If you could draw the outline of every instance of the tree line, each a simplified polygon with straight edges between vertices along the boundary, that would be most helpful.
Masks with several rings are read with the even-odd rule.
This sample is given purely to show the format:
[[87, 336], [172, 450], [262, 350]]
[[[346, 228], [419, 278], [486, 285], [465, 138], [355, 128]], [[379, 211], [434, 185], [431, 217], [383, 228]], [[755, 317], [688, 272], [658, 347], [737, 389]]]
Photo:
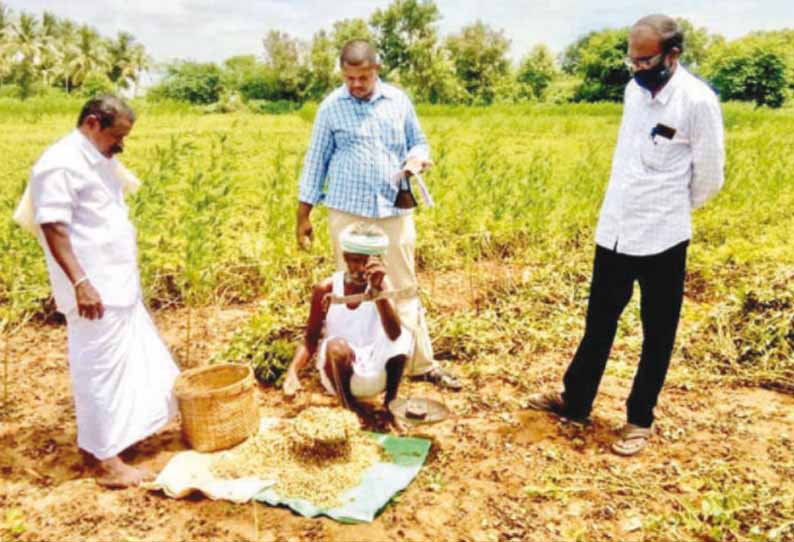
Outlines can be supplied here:
[[[631, 76], [623, 61], [627, 50], [628, 28], [606, 29], [587, 33], [556, 56], [543, 43], [534, 47], [515, 66], [509, 57], [510, 41], [503, 32], [478, 20], [443, 38], [437, 26], [442, 14], [433, 0], [394, 0], [388, 7], [375, 10], [370, 17], [340, 20], [305, 41], [279, 30], [271, 30], [264, 36], [260, 53], [231, 57], [221, 63], [178, 61], [162, 67], [163, 79], [146, 93], [150, 99], [170, 99], [208, 105], [214, 110], [252, 109], [270, 112], [293, 108], [306, 101], [319, 101], [341, 82], [337, 58], [342, 45], [350, 39], [367, 39], [377, 46], [382, 59], [381, 77], [406, 89], [418, 103], [482, 105], [536, 101], [566, 102], [619, 101]], [[27, 13], [13, 14], [0, 2], [0, 93], [25, 96], [52, 88], [89, 94], [114, 88], [134, 88], [142, 71], [152, 66], [143, 46], [130, 34], [122, 31], [115, 39], [101, 37], [94, 29], [45, 13], [39, 18]], [[742, 100], [777, 108], [794, 96], [794, 30], [755, 32], [731, 41], [680, 18], [685, 35], [684, 64], [714, 87], [723, 100]]]
[[122, 31], [114, 38], [103, 37], [93, 28], [84, 24], [79, 24], [46, 11], [40, 17], [26, 12], [16, 13], [0, 1], [0, 95], [24, 98], [38, 94], [45, 94], [55, 89], [68, 93], [78, 92], [85, 95], [91, 95], [102, 92], [133, 87], [138, 84], [140, 75], [151, 63], [143, 45], [137, 42], [132, 34]]

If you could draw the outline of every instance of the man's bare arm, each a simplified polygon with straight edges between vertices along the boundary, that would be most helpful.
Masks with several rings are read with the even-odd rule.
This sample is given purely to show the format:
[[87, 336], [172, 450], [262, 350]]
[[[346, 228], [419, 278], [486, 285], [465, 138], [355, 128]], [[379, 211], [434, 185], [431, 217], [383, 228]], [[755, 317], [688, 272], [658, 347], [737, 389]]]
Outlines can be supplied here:
[[284, 393], [288, 396], [294, 395], [301, 386], [298, 375], [311, 359], [317, 349], [327, 310], [323, 301], [327, 292], [331, 291], [332, 285], [329, 280], [314, 287], [313, 292], [310, 312], [305, 331], [304, 342], [299, 345], [287, 370], [283, 386]]
[[327, 294], [331, 293], [333, 286], [331, 280], [327, 280], [313, 287], [313, 292], [311, 304], [310, 313], [306, 327], [304, 344], [308, 352], [310, 357], [316, 352], [322, 333], [328, 308], [327, 303], [325, 299]]
[[397, 340], [400, 336], [402, 332], [401, 323], [400, 319], [390, 299], [380, 299], [375, 302], [378, 310], [385, 333], [391, 341]]
[[[379, 299], [375, 303], [377, 309], [385, 332], [389, 339], [393, 341], [400, 337], [402, 329], [400, 319], [392, 303], [389, 299]], [[389, 282], [386, 278], [385, 269], [380, 258], [374, 258], [367, 264], [367, 276], [370, 287], [373, 291], [378, 292], [389, 286]]]
[[313, 207], [311, 204], [304, 202], [299, 202], [296, 219], [296, 237], [299, 247], [305, 249], [310, 246], [313, 238], [313, 227], [311, 223], [310, 216]]
[[101, 319], [104, 314], [104, 308], [99, 294], [89, 280], [84, 280], [86, 275], [73, 250], [68, 234], [68, 225], [61, 223], [46, 223], [41, 225], [42, 230], [51, 253], [58, 264], [73, 284], [78, 283], [75, 289], [75, 294], [79, 315], [88, 319]]

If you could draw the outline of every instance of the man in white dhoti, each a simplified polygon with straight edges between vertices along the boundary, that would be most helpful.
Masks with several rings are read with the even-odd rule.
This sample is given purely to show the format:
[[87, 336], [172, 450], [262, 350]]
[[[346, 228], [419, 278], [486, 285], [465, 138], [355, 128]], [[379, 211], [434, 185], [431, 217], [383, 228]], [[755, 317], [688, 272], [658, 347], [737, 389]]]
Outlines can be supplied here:
[[112, 96], [103, 96], [86, 102], [79, 117], [77, 129], [50, 147], [34, 165], [29, 184], [30, 216], [45, 255], [57, 310], [66, 316], [70, 368], [76, 411], [79, 447], [97, 458], [103, 470], [99, 483], [111, 487], [135, 486], [151, 477], [151, 472], [126, 464], [119, 456], [120, 452], [164, 427], [176, 412], [172, 391], [173, 382], [179, 372], [143, 304], [138, 270], [135, 229], [129, 220], [123, 190], [128, 174], [113, 156], [123, 150], [124, 139], [133, 128], [135, 113], [121, 100]]
[[381, 259], [389, 244], [388, 235], [377, 226], [361, 222], [347, 227], [339, 237], [347, 270], [336, 272], [328, 279], [315, 286], [304, 341], [299, 347], [288, 370], [283, 388], [286, 395], [293, 395], [301, 386], [297, 375], [315, 354], [320, 381], [329, 393], [338, 397], [342, 404], [360, 415], [365, 414], [358, 400], [377, 397], [384, 392], [384, 409], [391, 423], [401, 429], [398, 421], [389, 413], [388, 404], [396, 398], [403, 373], [414, 348], [414, 334], [403, 325], [394, 304], [400, 297], [415, 298], [415, 291], [396, 291], [392, 289]]

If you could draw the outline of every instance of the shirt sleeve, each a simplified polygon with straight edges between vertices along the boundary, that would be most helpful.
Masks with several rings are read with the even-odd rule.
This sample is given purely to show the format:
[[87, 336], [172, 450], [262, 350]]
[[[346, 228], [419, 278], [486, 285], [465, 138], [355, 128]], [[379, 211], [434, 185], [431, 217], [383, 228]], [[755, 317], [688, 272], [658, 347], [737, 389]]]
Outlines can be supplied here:
[[629, 118], [631, 114], [630, 109], [633, 105], [631, 101], [631, 86], [627, 85], [624, 92], [623, 111], [620, 122], [616, 144], [612, 162], [610, 179], [614, 178], [621, 172], [627, 169], [626, 161], [630, 151], [628, 147], [631, 137], [629, 130]]
[[722, 188], [724, 181], [724, 173], [725, 155], [723, 122], [719, 102], [715, 99], [698, 102], [694, 107], [691, 131], [691, 140], [693, 159], [693, 173], [690, 188], [690, 199], [692, 208], [699, 208]]
[[77, 184], [71, 174], [65, 169], [51, 169], [32, 176], [30, 180], [31, 197], [33, 206], [35, 224], [56, 223], [71, 224], [74, 209], [77, 205]]
[[408, 149], [406, 159], [413, 158], [417, 158], [421, 160], [430, 160], [430, 154], [429, 146], [425, 135], [421, 127], [413, 105], [410, 100], [406, 99], [408, 111], [406, 115], [405, 124], [406, 144]]
[[299, 183], [299, 201], [313, 205], [321, 201], [323, 197], [323, 188], [329, 164], [335, 149], [335, 144], [328, 117], [327, 108], [321, 107], [318, 112], [313, 129], [310, 144], [304, 159], [303, 169]]

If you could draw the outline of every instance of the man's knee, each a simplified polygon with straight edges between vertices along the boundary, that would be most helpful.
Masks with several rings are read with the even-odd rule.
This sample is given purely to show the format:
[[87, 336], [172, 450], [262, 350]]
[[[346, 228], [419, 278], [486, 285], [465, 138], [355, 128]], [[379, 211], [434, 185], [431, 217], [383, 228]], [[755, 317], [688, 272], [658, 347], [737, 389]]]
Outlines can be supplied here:
[[345, 361], [352, 362], [353, 352], [347, 341], [341, 338], [335, 338], [328, 341], [326, 348], [326, 356], [329, 361]]

